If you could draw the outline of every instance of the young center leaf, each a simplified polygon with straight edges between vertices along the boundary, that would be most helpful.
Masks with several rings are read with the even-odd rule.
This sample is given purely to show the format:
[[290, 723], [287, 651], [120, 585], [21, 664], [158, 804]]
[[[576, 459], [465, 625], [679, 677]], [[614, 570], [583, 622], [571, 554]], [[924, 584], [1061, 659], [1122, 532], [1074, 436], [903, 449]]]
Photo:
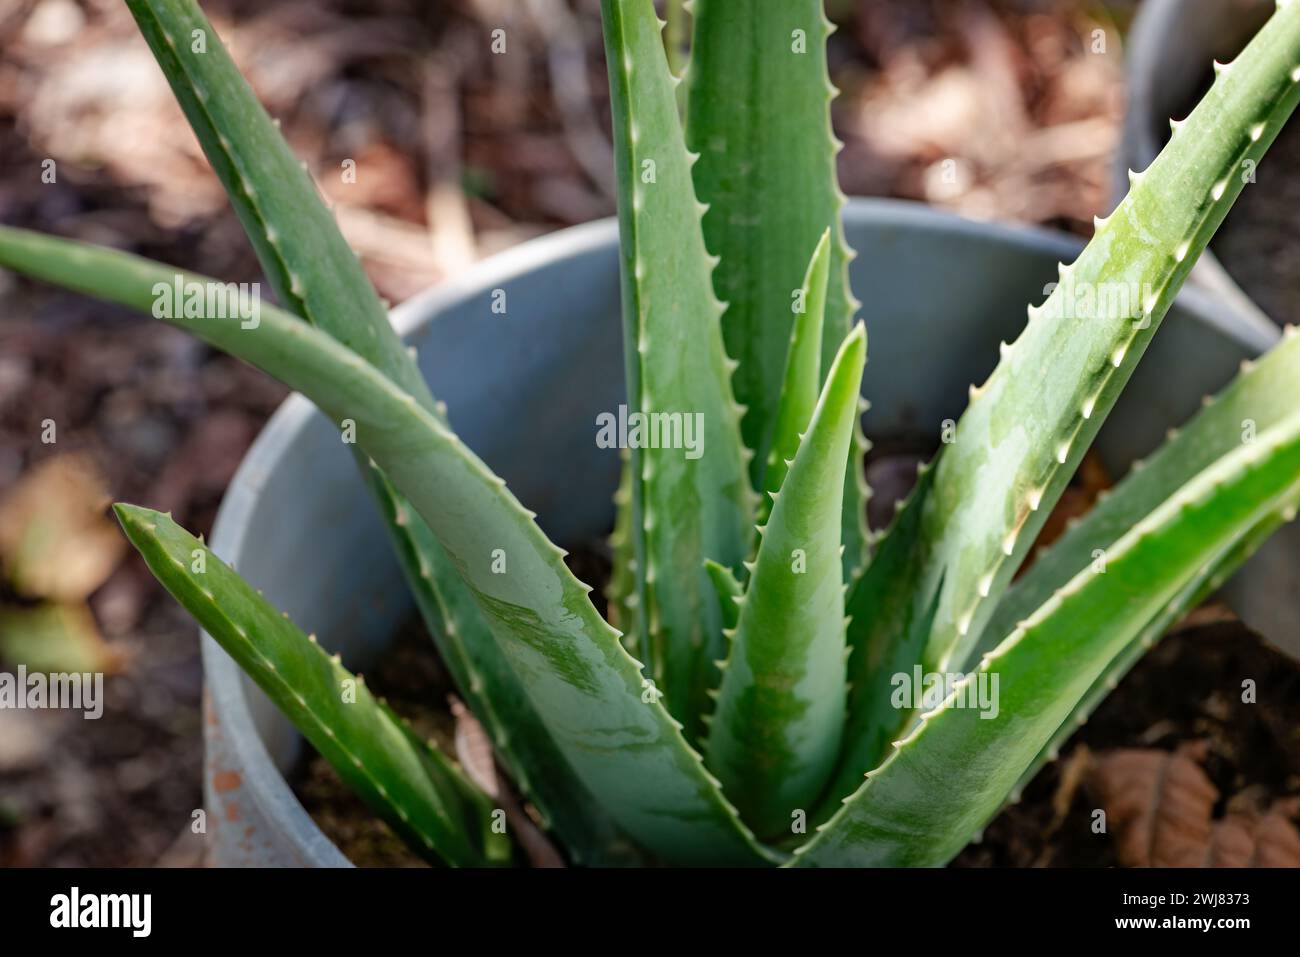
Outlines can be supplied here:
[[759, 513], [760, 524], [764, 523], [770, 513], [774, 494], [779, 491], [813, 413], [821, 390], [821, 354], [830, 258], [830, 230], [824, 233], [814, 252], [802, 285], [792, 307], [794, 317], [776, 416], [775, 429], [762, 480], [764, 494]]
[[745, 592], [710, 727], [706, 759], [747, 821], [764, 837], [790, 832], [791, 823], [809, 810], [825, 783], [839, 750], [844, 714], [845, 686], [844, 587], [840, 572], [840, 512], [843, 494], [843, 468], [856, 422], [866, 347], [864, 328], [859, 323], [844, 341], [765, 527]]

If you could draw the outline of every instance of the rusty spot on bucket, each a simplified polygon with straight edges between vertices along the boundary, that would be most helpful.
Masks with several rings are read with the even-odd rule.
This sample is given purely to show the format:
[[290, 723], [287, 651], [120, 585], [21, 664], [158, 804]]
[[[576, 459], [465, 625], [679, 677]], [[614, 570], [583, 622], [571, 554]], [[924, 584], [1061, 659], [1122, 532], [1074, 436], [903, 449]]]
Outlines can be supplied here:
[[218, 793], [223, 793], [241, 787], [242, 781], [238, 772], [231, 770], [229, 771], [221, 771], [213, 773], [212, 782], [213, 789]]

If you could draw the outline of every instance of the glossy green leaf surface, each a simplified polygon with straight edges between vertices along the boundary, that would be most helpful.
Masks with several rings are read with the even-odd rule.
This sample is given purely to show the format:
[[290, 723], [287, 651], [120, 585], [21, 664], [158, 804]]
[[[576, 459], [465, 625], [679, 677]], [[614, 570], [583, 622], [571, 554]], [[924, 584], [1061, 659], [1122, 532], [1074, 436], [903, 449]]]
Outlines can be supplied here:
[[774, 434], [761, 484], [765, 494], [760, 505], [760, 524], [765, 523], [771, 511], [772, 496], [780, 490], [788, 469], [798, 450], [802, 434], [808, 427], [821, 390], [821, 352], [830, 261], [830, 234], [828, 229], [822, 236], [813, 254], [802, 285], [792, 307], [794, 317], [777, 411]]
[[705, 759], [745, 818], [764, 837], [790, 832], [792, 822], [803, 820], [823, 788], [839, 751], [845, 708], [845, 656], [844, 588], [840, 572], [840, 516], [843, 493], [843, 464], [850, 451], [866, 357], [865, 329], [859, 323], [842, 345], [765, 528], [743, 598], [710, 729]]
[[389, 525], [404, 532], [391, 537], [401, 563], [425, 585], [413, 591], [444, 662], [473, 712], [488, 733], [498, 757], [521, 792], [538, 808], [546, 827], [561, 839], [575, 863], [596, 866], [624, 865], [636, 861], [636, 853], [556, 745], [492, 635], [489, 624], [459, 576], [456, 566], [433, 532], [376, 467], [370, 465], [371, 479], [390, 488], [378, 499]]
[[[442, 657], [468, 704], [487, 730], [500, 757], [515, 780], [565, 842], [576, 860], [617, 863], [625, 858], [624, 841], [572, 770], [557, 754], [553, 742], [496, 642], [487, 640], [488, 630], [450, 559], [421, 517], [378, 470], [370, 467], [363, 458], [364, 476], [375, 495], [405, 576]], [[158, 284], [170, 285], [178, 274], [184, 283], [208, 286], [216, 280], [189, 274], [127, 254], [0, 226], [0, 265], [144, 312], [151, 312]], [[263, 303], [260, 317], [289, 323], [294, 317]], [[429, 413], [441, 418], [438, 408]]]
[[1300, 495], [1298, 491], [1243, 536], [1237, 539], [1216, 558], [1210, 560], [1194, 578], [1106, 667], [1022, 775], [1009, 798], [1017, 800], [1020, 792], [1045, 764], [1056, 759], [1061, 747], [1113, 690], [1128, 672], [1178, 621], [1208, 598], [1251, 557], [1258, 548], [1286, 522], [1294, 520]]
[[[443, 416], [408, 349], [392, 329], [385, 308], [334, 221], [304, 165], [298, 161], [232, 61], [217, 34], [194, 0], [130, 0], [128, 5], [229, 198], [280, 301], [372, 363], [434, 414]], [[579, 859], [600, 860], [614, 840], [609, 823], [557, 756], [508, 666], [491, 644], [481, 645], [484, 628], [448, 559], [421, 519], [382, 476], [359, 462], [388, 525], [388, 530], [416, 603], [463, 695], [484, 726], [504, 764]], [[497, 719], [492, 702], [508, 702], [509, 724]], [[469, 617], [458, 621], [454, 613], [461, 610]]]
[[[658, 699], [658, 695], [587, 597], [590, 588], [572, 577], [562, 555], [495, 475], [436, 417], [354, 353], [321, 332], [278, 310], [264, 308], [257, 329], [243, 329], [236, 321], [178, 317], [167, 321], [258, 367], [311, 398], [332, 420], [354, 419], [358, 443], [421, 514], [448, 553], [526, 695], [562, 755], [612, 819], [647, 849], [675, 863], [761, 864], [774, 859], [750, 835]], [[131, 256], [43, 238], [69, 264], [80, 262], [106, 269], [134, 290], [167, 270]], [[493, 572], [495, 550], [506, 555], [506, 572]]]
[[[992, 650], [998, 642], [994, 634], [1007, 635], [1079, 571], [1105, 558], [1106, 550], [1125, 532], [1214, 461], [1278, 423], [1300, 407], [1300, 336], [1290, 326], [1281, 342], [1256, 362], [1246, 364], [1238, 376], [1151, 456], [1132, 471], [1044, 553], [1006, 592], [978, 645], [973, 660]], [[1153, 644], [1182, 616], [1199, 604], [1244, 562], [1293, 512], [1295, 502], [1285, 505], [1203, 569], [1195, 582], [1157, 616], [1099, 678], [1026, 774], [1031, 777]]]
[[1108, 549], [1113, 542], [1199, 472], [1224, 455], [1286, 418], [1300, 406], [1300, 335], [1290, 328], [1281, 342], [1260, 359], [1243, 367], [1242, 373], [1177, 431], [1153, 454], [1133, 468], [1114, 488], [1106, 492], [1093, 508], [1039, 556], [1031, 567], [1006, 591], [975, 651], [975, 657], [986, 653], [998, 643], [997, 634], [1006, 635], [1050, 597], [1052, 593]]
[[[928, 602], [918, 602], [906, 585], [908, 573], [915, 568], [921, 512], [916, 503], [928, 496], [934, 477], [933, 463], [920, 465], [915, 486], [895, 515], [872, 558], [871, 565], [856, 586], [850, 587], [845, 603], [848, 619], [847, 638], [850, 651], [848, 665], [849, 682], [844, 745], [831, 782], [813, 818], [820, 823], [837, 810], [842, 799], [857, 787], [865, 770], [877, 765], [907, 718], [891, 705], [890, 694], [894, 675], [910, 671], [920, 659], [935, 603], [933, 594]], [[870, 622], [883, 619], [901, 622], [898, 632], [870, 627]]]
[[[827, 70], [826, 41], [833, 28], [823, 12], [821, 0], [693, 0], [693, 47], [687, 74], [689, 148], [700, 155], [693, 176], [700, 199], [710, 206], [703, 222], [709, 250], [722, 258], [713, 281], [727, 308], [722, 321], [728, 353], [741, 363], [733, 381], [738, 401], [747, 408], [742, 424], [745, 443], [757, 453], [750, 469], [755, 488], [764, 489], [763, 471], [773, 442], [792, 323], [791, 298], [802, 285], [804, 263], [823, 232], [831, 229], [825, 328], [820, 369], [825, 376], [859, 306], [849, 287], [848, 264], [852, 257], [840, 219], [845, 198], [837, 183], [836, 156], [841, 147], [831, 129], [830, 106], [835, 94]], [[865, 503], [867, 495], [861, 458], [866, 443], [855, 433], [855, 455], [847, 467], [842, 532], [846, 582], [856, 576], [866, 553]]]
[[[850, 630], [850, 681], [862, 688], [873, 666], [865, 650], [896, 644], [920, 648], [924, 670], [941, 673], [962, 662], [979, 638], [1002, 593], [1126, 382], [1190, 268], [1242, 188], [1241, 163], [1258, 161], [1300, 98], [1300, 6], [1281, 8], [1231, 67], [1222, 68], [1214, 85], [1146, 172], [1134, 177], [1132, 189], [1073, 264], [1061, 267], [1060, 282], [1042, 306], [1030, 309], [1030, 321], [984, 385], [974, 390], [972, 400], [938, 459], [929, 492], [909, 501], [920, 517], [899, 527], [915, 528], [914, 538], [897, 548], [902, 563], [873, 563], [856, 587], [866, 594], [891, 589], [909, 598], [855, 618]], [[874, 706], [857, 694], [851, 699], [846, 751], [837, 780], [841, 788], [875, 765], [880, 729], [873, 729]], [[889, 582], [867, 580], [888, 574]]]
[[133, 506], [119, 504], [114, 508], [126, 533], [160, 582], [207, 630], [371, 808], [431, 861], [460, 867], [509, 863], [512, 850], [507, 836], [492, 832], [493, 803], [432, 745], [422, 742], [367, 690], [363, 680], [345, 670], [200, 542], [162, 513]]
[[[644, 643], [655, 681], [671, 713], [696, 737], [718, 677], [714, 662], [724, 655], [718, 606], [702, 562], [710, 558], [736, 570], [749, 554], [757, 498], [747, 479], [750, 454], [740, 439], [740, 415], [729, 382], [734, 366], [724, 352], [720, 318], [723, 311], [710, 281], [715, 260], [706, 251], [691, 175], [692, 156], [687, 152], [676, 102], [676, 82], [668, 69], [658, 20], [651, 0], [602, 0], [613, 115], [615, 155], [619, 183], [625, 337], [629, 410], [650, 417], [642, 443], [633, 450], [632, 525], [641, 539], [634, 549], [643, 600]], [[657, 440], [649, 429], [660, 424]]]
[[929, 712], [795, 857], [799, 865], [936, 866], [948, 862], [1000, 805], [1096, 680], [1158, 614], [1195, 581], [1203, 569], [1300, 493], [1300, 412], [1216, 461], [1111, 546], [1104, 572], [1083, 570], [981, 661], [978, 669], [957, 682], [939, 707]]

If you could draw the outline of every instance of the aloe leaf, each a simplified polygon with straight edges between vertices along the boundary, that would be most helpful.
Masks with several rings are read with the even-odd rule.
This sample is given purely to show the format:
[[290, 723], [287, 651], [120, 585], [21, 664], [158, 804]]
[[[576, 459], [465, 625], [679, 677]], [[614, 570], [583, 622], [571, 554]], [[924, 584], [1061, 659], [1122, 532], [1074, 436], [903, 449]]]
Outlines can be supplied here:
[[[1033, 566], [1006, 592], [977, 647], [974, 656], [981, 656], [997, 645], [991, 636], [1000, 632], [1005, 635], [1078, 571], [1097, 561], [1120, 535], [1216, 458], [1282, 420], [1300, 404], [1300, 336], [1289, 326], [1283, 341], [1256, 363], [1243, 363], [1243, 372], [1218, 396], [1210, 402], [1150, 458], [1133, 469], [1128, 476], [1036, 560]], [[1294, 516], [1296, 503], [1292, 500], [1204, 567], [1200, 575], [1144, 629], [1102, 673], [1022, 776], [1017, 792], [1048, 762], [1124, 676], [1176, 622], [1224, 583], [1277, 528]]]
[[[1275, 425], [1300, 408], [1300, 336], [1289, 326], [1282, 341], [1256, 362], [1245, 362], [1240, 374], [1146, 461], [1139, 463], [1082, 518], [1053, 543], [1007, 591], [975, 649], [972, 661], [996, 647], [995, 634], [1008, 634], [1079, 571], [1105, 558], [1106, 551], [1121, 535], [1217, 459]], [[1026, 781], [1093, 710], [1122, 677], [1175, 622], [1221, 585], [1286, 519], [1295, 503], [1289, 503], [1206, 567], [1197, 581], [1190, 584], [1111, 665], [1068, 718], [1026, 774]]]
[[1006, 635], [1076, 573], [1094, 562], [1118, 538], [1186, 482], [1223, 455], [1286, 418], [1300, 406], [1300, 336], [1290, 327], [1281, 342], [1257, 361], [1244, 363], [1242, 371], [1218, 396], [1208, 402], [1154, 454], [1138, 464], [1083, 517], [1037, 557], [1033, 565], [1005, 592], [976, 648], [975, 655], [982, 655], [996, 646], [998, 634]]
[[360, 677], [352, 675], [303, 633], [197, 539], [160, 512], [119, 503], [114, 509], [127, 535], [161, 583], [227, 651], [355, 791], [422, 855], [433, 862], [465, 867], [508, 863], [512, 852], [508, 839], [492, 829], [493, 804], [455, 765], [430, 744], [423, 743], [369, 691]]
[[386, 311], [307, 172], [247, 84], [195, 0], [128, 0], [127, 4], [251, 240], [266, 275], [283, 306], [325, 330], [395, 379], [404, 389], [432, 408], [428, 388], [399, 338], [393, 334]]
[[[329, 414], [355, 418], [358, 442], [422, 514], [455, 563], [534, 708], [569, 763], [606, 810], [627, 832], [665, 860], [681, 863], [761, 863], [770, 858], [743, 827], [649, 683], [587, 598], [590, 589], [571, 576], [559, 551], [497, 477], [434, 417], [351, 353], [307, 327], [268, 315], [253, 336], [224, 325], [185, 320], [176, 322], [216, 345], [253, 362], [313, 399]], [[497, 550], [508, 562], [504, 574], [493, 573]]]
[[[619, 185], [625, 336], [629, 408], [683, 434], [653, 447], [633, 448], [632, 525], [638, 534], [634, 549], [642, 597], [642, 644], [670, 712], [685, 724], [688, 737], [698, 736], [709, 690], [718, 682], [715, 663], [724, 653], [718, 606], [702, 563], [707, 557], [737, 570], [748, 555], [757, 500], [746, 476], [750, 454], [740, 439], [740, 413], [731, 391], [730, 376], [735, 366], [725, 354], [719, 321], [722, 311], [710, 281], [715, 259], [706, 251], [691, 176], [692, 156], [687, 152], [660, 29], [651, 0], [602, 0]], [[696, 449], [689, 448], [689, 428], [695, 428]]]
[[[480, 719], [511, 776], [563, 840], [577, 862], [618, 863], [626, 859], [624, 841], [569, 765], [560, 760], [546, 728], [528, 703], [518, 678], [494, 641], [486, 640], [486, 627], [453, 564], [421, 517], [377, 469], [365, 466], [363, 474], [378, 502], [406, 580], [442, 657], [469, 706]], [[0, 265], [144, 312], [152, 311], [156, 286], [180, 282], [210, 288], [217, 280], [186, 273], [131, 255], [0, 225]], [[260, 314], [284, 322], [294, 317], [264, 304]], [[442, 418], [440, 408], [430, 413]]]
[[1106, 667], [1022, 775], [1010, 796], [1010, 801], [1018, 800], [1020, 793], [1046, 763], [1056, 760], [1060, 748], [1089, 717], [1132, 668], [1178, 621], [1208, 598], [1276, 531], [1286, 523], [1295, 519], [1300, 496], [1297, 492], [1242, 537], [1233, 542], [1218, 558], [1212, 559], [1183, 591], [1160, 612]]
[[[434, 413], [442, 414], [408, 349], [391, 328], [386, 311], [307, 173], [234, 65], [216, 33], [193, 0], [130, 0], [129, 6], [232, 203], [281, 302], [371, 362]], [[415, 600], [471, 709], [478, 715], [512, 774], [580, 858], [598, 859], [609, 833], [609, 823], [591, 803], [568, 771], [554, 764], [553, 749], [535, 716], [524, 714], [523, 696], [504, 661], [494, 657], [492, 645], [480, 651], [478, 664], [471, 663], [461, 644], [445, 636], [459, 629], [472, 636], [483, 631], [480, 621], [446, 618], [445, 609], [469, 605], [440, 548], [419, 549], [418, 540], [432, 540], [422, 521], [377, 473], [367, 471], [367, 479], [385, 517], [410, 516], [406, 527], [389, 523], [388, 529]], [[491, 717], [488, 699], [514, 702], [515, 723], [509, 727]], [[542, 782], [544, 768], [559, 787], [547, 788]]]
[[[938, 459], [930, 491], [910, 501], [920, 516], [904, 525], [916, 535], [893, 549], [904, 560], [870, 566], [856, 588], [864, 594], [893, 589], [912, 598], [855, 618], [850, 630], [850, 680], [859, 687], [874, 668], [864, 649], [897, 643], [920, 648], [924, 670], [939, 673], [962, 661], [979, 638], [1013, 574], [1128, 379], [1187, 274], [1242, 187], [1241, 164], [1257, 162], [1300, 98], [1300, 5], [1280, 9], [1232, 66], [1220, 68], [1217, 81], [1145, 174], [1134, 174], [1131, 191], [1072, 265], [1061, 267], [1061, 282], [1041, 307], [1030, 309], [1030, 321], [983, 387], [972, 389], [972, 401]], [[875, 765], [872, 705], [851, 699], [847, 745], [838, 780], [841, 784]], [[866, 580], [888, 574], [889, 583]]]
[[718, 597], [724, 630], [735, 629], [739, 619], [739, 603], [743, 596], [744, 590], [732, 571], [728, 568], [710, 560], [706, 560], [705, 567]]
[[[826, 374], [859, 306], [849, 287], [848, 264], [852, 257], [840, 219], [845, 198], [838, 184], [835, 158], [842, 146], [831, 130], [830, 104], [835, 94], [826, 65], [826, 40], [834, 28], [824, 14], [821, 0], [694, 0], [692, 49], [688, 73], [688, 147], [701, 155], [692, 173], [700, 199], [710, 206], [703, 223], [706, 243], [722, 259], [713, 281], [727, 308], [722, 321], [728, 353], [741, 363], [733, 381], [738, 401], [747, 408], [742, 424], [744, 440], [757, 453], [750, 470], [755, 489], [764, 489], [763, 471], [774, 439], [782, 379], [791, 333], [791, 295], [801, 287], [804, 258], [829, 226], [831, 231], [829, 275], [821, 371]], [[866, 441], [854, 433], [854, 454], [847, 466], [842, 530], [844, 579], [851, 582], [865, 559], [867, 536], [865, 521], [866, 489], [862, 459]]]
[[1104, 571], [1083, 570], [983, 659], [977, 670], [957, 681], [938, 708], [930, 710], [798, 854], [795, 862], [802, 865], [935, 866], [950, 860], [997, 808], [1095, 681], [1161, 611], [1197, 579], [1205, 565], [1300, 494], [1300, 414], [1294, 414], [1248, 445], [1239, 446], [1207, 468], [1112, 545]]
[[[934, 477], [933, 463], [919, 465], [915, 487], [899, 507], [860, 581], [850, 588], [846, 599], [849, 685], [844, 746], [832, 779], [813, 819], [822, 822], [839, 807], [840, 801], [858, 786], [865, 770], [876, 766], [908, 717], [890, 704], [892, 676], [909, 671], [919, 661], [937, 602], [937, 588], [923, 601], [917, 601], [909, 589], [915, 584], [916, 556], [920, 533], [921, 510], [917, 505], [929, 495]], [[898, 622], [896, 632], [875, 625], [881, 621]]]
[[839, 751], [845, 705], [845, 644], [844, 589], [840, 572], [840, 516], [843, 493], [842, 475], [856, 421], [866, 349], [865, 331], [860, 322], [843, 342], [809, 426], [765, 526], [740, 611], [710, 728], [706, 759], [745, 818], [763, 836], [777, 835], [805, 816], [824, 785]]
[[808, 427], [820, 393], [822, 340], [830, 259], [830, 234], [828, 229], [818, 243], [808, 267], [803, 284], [792, 308], [795, 314], [777, 411], [774, 435], [763, 476], [763, 487], [766, 493], [760, 507], [760, 525], [770, 516], [772, 498], [779, 490], [800, 444], [800, 437]]
[[[763, 864], [778, 858], [754, 840], [661, 703], [657, 692], [586, 597], [591, 589], [574, 578], [555, 547], [504, 485], [440, 420], [368, 363], [330, 337], [282, 311], [266, 307], [256, 329], [244, 329], [234, 320], [177, 317], [165, 320], [258, 367], [311, 398], [331, 420], [354, 419], [357, 442], [425, 520], [445, 550], [490, 629], [498, 653], [518, 678], [518, 686], [570, 767], [615, 822], [651, 852], [677, 863]], [[169, 281], [172, 270], [134, 256], [9, 229], [0, 229], [0, 261], [115, 301], [133, 306], [156, 281]], [[506, 558], [506, 573], [494, 573], [496, 549]]]
[[371, 466], [371, 479], [388, 489], [378, 499], [389, 525], [403, 532], [393, 538], [400, 562], [423, 586], [413, 591], [444, 662], [473, 713], [489, 732], [495, 752], [516, 786], [537, 807], [545, 826], [558, 834], [575, 863], [592, 866], [626, 865], [634, 859], [633, 850], [558, 748], [532, 706], [507, 658], [500, 652], [487, 621], [460, 578], [456, 566], [429, 527], [389, 483], [379, 468]]

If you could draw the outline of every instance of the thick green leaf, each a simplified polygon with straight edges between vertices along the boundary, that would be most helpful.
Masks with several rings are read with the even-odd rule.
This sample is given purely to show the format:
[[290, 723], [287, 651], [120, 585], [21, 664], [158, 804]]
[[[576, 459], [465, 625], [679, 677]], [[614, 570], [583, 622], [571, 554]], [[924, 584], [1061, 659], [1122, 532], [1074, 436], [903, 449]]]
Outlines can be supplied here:
[[862, 373], [866, 358], [865, 330], [860, 322], [844, 341], [765, 528], [743, 599], [710, 728], [706, 758], [745, 818], [764, 837], [790, 832], [792, 821], [802, 821], [823, 788], [839, 751], [845, 707], [845, 650], [844, 591], [840, 570], [840, 522], [843, 491], [842, 475], [858, 413]]
[[596, 866], [624, 865], [633, 862], [636, 854], [558, 748], [525, 693], [521, 683], [493, 637], [488, 622], [458, 574], [456, 566], [427, 524], [390, 485], [381, 470], [371, 465], [371, 481], [388, 486], [388, 493], [378, 497], [387, 522], [404, 534], [392, 536], [400, 562], [424, 584], [413, 591], [444, 662], [476, 717], [488, 732], [498, 757], [522, 793], [538, 808], [545, 825], [557, 834], [575, 863]]
[[1158, 505], [1211, 463], [1279, 422], [1300, 407], [1300, 335], [1289, 329], [1283, 340], [1257, 362], [1244, 364], [1242, 373], [1213, 400], [1209, 402], [1149, 458], [1136, 466], [1085, 515], [1037, 558], [1032, 566], [1006, 591], [977, 646], [974, 655], [981, 656], [997, 645], [999, 633], [1004, 637], [1070, 579]]
[[[718, 606], [703, 564], [707, 557], [737, 570], [749, 553], [757, 499], [746, 477], [750, 452], [743, 446], [730, 380], [734, 365], [725, 354], [719, 320], [723, 309], [713, 292], [711, 273], [715, 262], [705, 248], [691, 170], [660, 30], [651, 0], [602, 0], [618, 179], [629, 407], [633, 413], [675, 417], [683, 434], [656, 447], [633, 448], [632, 525], [644, 631], [641, 642], [670, 712], [685, 724], [688, 737], [697, 737], [708, 702], [706, 692], [718, 682], [715, 661], [724, 654]], [[686, 429], [695, 429], [696, 449], [681, 447], [691, 441]]]
[[[640, 671], [587, 598], [588, 587], [574, 579], [556, 549], [499, 480], [439, 422], [350, 353], [302, 326], [266, 320], [253, 336], [218, 325], [184, 324], [201, 336], [252, 361], [308, 395], [330, 414], [355, 418], [358, 441], [422, 514], [451, 556], [534, 707], [564, 755], [601, 804], [626, 831], [664, 859], [685, 863], [761, 863], [764, 855], [738, 821]], [[505, 574], [493, 573], [495, 551], [507, 560]]]
[[[303, 164], [298, 161], [242, 77], [195, 0], [130, 0], [129, 6], [234, 207], [281, 302], [365, 358], [435, 414], [442, 415], [412, 355], [392, 329], [385, 308], [338, 229]], [[510, 668], [490, 644], [470, 654], [468, 648], [484, 630], [454, 570], [421, 519], [381, 476], [360, 462], [388, 524], [388, 530], [416, 603], [471, 709], [480, 718], [503, 762], [579, 859], [600, 861], [610, 840], [610, 825], [563, 764], [556, 764], [554, 750], [536, 716], [531, 714]], [[513, 720], [508, 724], [497, 719], [492, 702], [505, 702]], [[447, 616], [455, 609], [465, 609], [465, 620]], [[391, 520], [400, 515], [408, 519], [400, 526]], [[451, 638], [459, 630], [467, 640]]]
[[[857, 587], [864, 595], [889, 589], [910, 599], [859, 615], [859, 596], [851, 595], [850, 680], [861, 687], [874, 667], [865, 650], [896, 644], [920, 648], [924, 670], [940, 673], [963, 661], [982, 633], [997, 602], [1149, 342], [1185, 276], [1243, 186], [1242, 163], [1258, 161], [1300, 98], [1300, 5], [1280, 9], [1233, 65], [1220, 70], [1216, 83], [1145, 174], [1135, 175], [1131, 191], [1072, 265], [1061, 267], [1061, 282], [1041, 307], [1030, 309], [1030, 321], [984, 386], [978, 389], [956, 429], [955, 441], [942, 449], [928, 494], [910, 500], [920, 517], [897, 527], [915, 529], [914, 539], [896, 547], [904, 561], [871, 566]], [[872, 706], [854, 694], [837, 788], [849, 784], [878, 761]], [[888, 583], [867, 580], [888, 574]]]
[[[850, 587], [846, 603], [850, 654], [848, 663], [849, 685], [844, 747], [831, 782], [813, 818], [820, 823], [837, 810], [842, 799], [859, 785], [863, 771], [876, 765], [898, 733], [905, 718], [890, 704], [890, 690], [894, 675], [907, 672], [919, 661], [937, 598], [932, 594], [926, 602], [917, 601], [906, 585], [908, 572], [913, 572], [922, 510], [915, 506], [928, 495], [934, 478], [933, 463], [918, 465], [916, 485], [898, 509], [858, 585]], [[868, 626], [871, 621], [880, 619], [901, 622], [896, 633]]]
[[[1038, 557], [1031, 568], [1008, 589], [967, 664], [997, 647], [996, 634], [1007, 635], [1079, 571], [1099, 560], [1120, 536], [1217, 459], [1285, 419], [1300, 406], [1300, 336], [1289, 326], [1282, 341], [1257, 362], [1244, 364], [1242, 373], [1151, 456], [1135, 468], [1088, 513]], [[1223, 583], [1284, 521], [1295, 503], [1288, 504], [1206, 566], [1197, 580], [1163, 610], [1099, 678], [1026, 773], [1026, 780], [1041, 767], [1137, 661], [1178, 620]]]
[[267, 277], [284, 307], [320, 327], [382, 370], [423, 403], [432, 408], [428, 387], [398, 337], [392, 333], [387, 314], [355, 255], [342, 236], [304, 165], [296, 158], [240, 73], [195, 0], [126, 0], [129, 7], [254, 246]]
[[[503, 764], [561, 838], [577, 861], [615, 864], [626, 857], [610, 821], [567, 764], [558, 758], [549, 733], [529, 704], [518, 679], [495, 642], [485, 640], [486, 626], [450, 559], [418, 513], [362, 455], [365, 479], [375, 494], [404, 574], [442, 657], [468, 704], [487, 730]], [[144, 312], [152, 311], [156, 284], [171, 285], [179, 275], [183, 284], [211, 288], [216, 280], [181, 272], [135, 256], [0, 226], [0, 265]], [[272, 306], [262, 305], [261, 316], [284, 322], [293, 318]]]
[[1211, 560], [1184, 590], [1159, 613], [1106, 667], [1022, 775], [1010, 797], [1012, 801], [1018, 800], [1021, 791], [1046, 763], [1056, 760], [1061, 747], [1115, 688], [1132, 667], [1184, 616], [1203, 602], [1246, 562], [1265, 541], [1286, 522], [1294, 520], [1300, 497], [1298, 492], [1224, 551], [1220, 557]]
[[[1104, 671], [1154, 619], [1230, 547], [1300, 494], [1300, 416], [1297, 412], [1250, 444], [1240, 446], [1207, 468], [1112, 545], [1104, 571], [1083, 570], [951, 688], [941, 706], [931, 710], [797, 855], [800, 865], [936, 866], [947, 862], [1000, 805], [1032, 762]], [[900, 713], [909, 710], [905, 683], [898, 684]]]
[[[773, 861], [773, 854], [756, 843], [659, 700], [656, 691], [587, 598], [590, 588], [575, 579], [563, 562], [564, 553], [551, 543], [504, 485], [441, 421], [364, 360], [323, 333], [277, 309], [263, 308], [258, 327], [246, 330], [235, 320], [176, 317], [166, 321], [260, 368], [312, 399], [333, 420], [354, 419], [358, 444], [424, 518], [473, 596], [499, 651], [558, 749], [597, 801], [622, 828], [653, 853], [677, 863], [758, 864]], [[76, 288], [96, 274], [96, 295], [127, 303], [171, 270], [133, 256], [10, 230], [0, 230], [0, 262], [28, 257], [48, 272], [54, 259], [63, 282]], [[504, 574], [499, 569], [497, 550], [506, 558]]]
[[434, 862], [464, 867], [509, 863], [512, 848], [506, 836], [492, 832], [492, 803], [460, 770], [431, 744], [424, 744], [354, 676], [321, 649], [200, 542], [162, 513], [121, 503], [114, 507], [124, 530], [160, 582], [198, 620], [357, 793], [422, 855]]
[[[764, 489], [763, 471], [774, 439], [782, 379], [791, 333], [791, 296], [801, 285], [804, 258], [828, 227], [832, 233], [821, 371], [826, 374], [859, 306], [849, 287], [848, 264], [852, 257], [840, 218], [845, 198], [838, 185], [835, 158], [842, 146], [831, 131], [830, 105], [835, 93], [827, 71], [826, 40], [834, 28], [824, 14], [821, 0], [693, 0], [693, 46], [688, 73], [688, 145], [701, 156], [693, 172], [699, 198], [710, 206], [703, 223], [708, 248], [722, 259], [713, 281], [727, 308], [722, 321], [727, 350], [740, 364], [734, 382], [737, 399], [747, 409], [742, 423], [744, 440], [757, 454], [750, 468], [755, 488]], [[866, 441], [854, 434], [854, 455], [847, 468], [842, 532], [845, 581], [851, 581], [864, 561], [866, 547], [865, 506], [867, 494], [861, 460]]]
[[801, 288], [792, 307], [795, 313], [777, 411], [774, 435], [763, 476], [763, 488], [766, 493], [760, 507], [760, 524], [764, 524], [770, 514], [773, 497], [780, 489], [788, 469], [798, 450], [802, 436], [810, 421], [821, 390], [821, 352], [830, 260], [830, 233], [827, 229], [815, 249]]

